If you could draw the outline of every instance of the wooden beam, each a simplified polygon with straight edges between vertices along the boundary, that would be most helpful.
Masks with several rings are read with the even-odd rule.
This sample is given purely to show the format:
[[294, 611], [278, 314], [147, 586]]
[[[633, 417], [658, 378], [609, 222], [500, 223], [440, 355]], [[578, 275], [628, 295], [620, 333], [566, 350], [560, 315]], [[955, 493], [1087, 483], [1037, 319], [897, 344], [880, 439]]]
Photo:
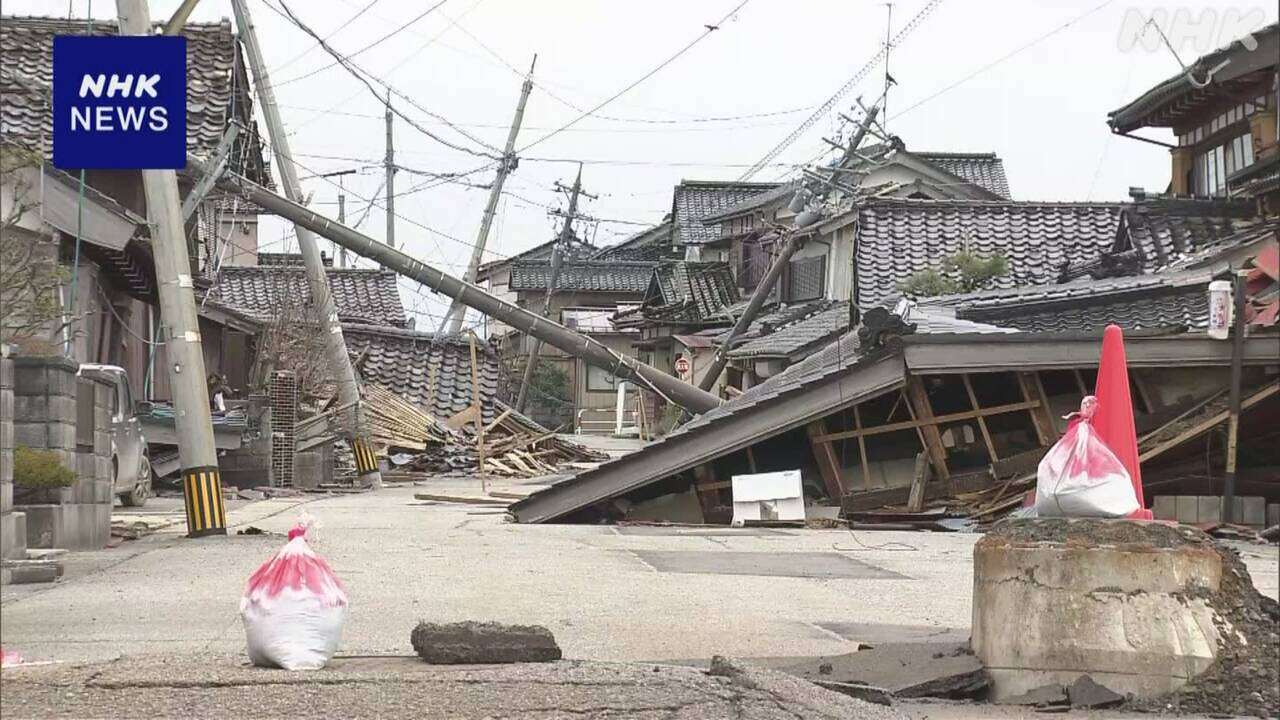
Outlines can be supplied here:
[[1073, 368], [1072, 372], [1074, 376], [1080, 393], [1082, 397], [1088, 396], [1092, 394], [1087, 388], [1083, 375], [1078, 368]]
[[[863, 477], [863, 484], [864, 490], [870, 490], [870, 480], [869, 461], [865, 437], [860, 433], [857, 438], [859, 448], [861, 469]], [[860, 416], [859, 404], [854, 404], [853, 409], [855, 424], [855, 429], [860, 432], [863, 428]]]
[[[924, 419], [916, 419], [867, 428], [831, 433], [816, 438], [822, 441], [830, 441], [888, 433], [904, 430], [921, 429], [933, 426], [936, 432], [936, 426], [946, 423], [1020, 411], [1040, 407], [1040, 402], [1036, 400], [1028, 401], [995, 406], [974, 411], [967, 411], [938, 416], [934, 416]], [[912, 403], [913, 409], [916, 403]]]
[[1157, 412], [1157, 407], [1153, 400], [1148, 386], [1142, 376], [1140, 369], [1135, 369], [1130, 372], [1133, 383], [1138, 395], [1142, 400], [1148, 414], [1153, 414]]
[[1051, 413], [1048, 398], [1040, 381], [1039, 373], [1035, 371], [1017, 373], [1025, 401], [1037, 401], [1041, 404], [1037, 407], [1029, 410], [1036, 429], [1040, 446], [1047, 447], [1056, 442], [1058, 438], [1057, 428]]
[[[982, 415], [978, 415], [977, 419], [984, 441], [989, 453], [990, 463], [998, 462], [1000, 458], [997, 453], [988, 428]], [[966, 372], [962, 377], [968, 396], [975, 411], [981, 410], [972, 385], [970, 375]]]
[[907, 512], [920, 512], [923, 508], [925, 494], [931, 466], [926, 452], [921, 452], [916, 455], [914, 475], [908, 498], [907, 507]]
[[731, 487], [731, 482], [719, 482], [716, 477], [714, 461], [694, 466], [693, 471], [695, 482], [695, 490], [698, 496], [704, 520], [718, 507], [719, 499], [719, 489], [725, 487]]
[[749, 469], [753, 474], [758, 472], [757, 464], [754, 455], [751, 445], [749, 446], [745, 450], [748, 462]]
[[482, 416], [482, 408], [479, 384], [478, 357], [475, 332], [470, 332], [469, 337], [473, 408], [475, 408], [475, 425], [477, 437], [478, 470], [481, 482], [482, 492], [487, 492], [487, 484], [485, 476], [485, 429]]
[[906, 382], [907, 399], [914, 410], [915, 422], [926, 422], [920, 428], [925, 441], [925, 448], [928, 452], [939, 478], [945, 480], [950, 479], [950, 473], [946, 463], [946, 451], [942, 444], [941, 437], [938, 427], [939, 420], [935, 417], [922, 381], [918, 375], [909, 375]]
[[[1227, 420], [1230, 416], [1230, 410], [1224, 410], [1191, 427], [1168, 440], [1160, 443], [1139, 455], [1139, 462], [1145, 462], [1192, 439]], [[1269, 384], [1243, 401], [1241, 405], [1242, 410], [1248, 408], [1277, 393], [1280, 389], [1280, 383], [1274, 383]]]
[[806, 425], [806, 431], [810, 438], [814, 455], [829, 497], [838, 500], [844, 496], [846, 492], [841, 476], [841, 468], [831, 443], [817, 440], [826, 431], [825, 420], [819, 419]]

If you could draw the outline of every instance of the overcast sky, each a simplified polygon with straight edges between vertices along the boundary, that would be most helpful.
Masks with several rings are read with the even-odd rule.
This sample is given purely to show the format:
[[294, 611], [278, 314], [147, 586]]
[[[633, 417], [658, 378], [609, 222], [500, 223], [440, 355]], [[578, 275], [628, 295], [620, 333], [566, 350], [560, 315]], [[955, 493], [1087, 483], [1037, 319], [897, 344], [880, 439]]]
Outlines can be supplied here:
[[[888, 95], [888, 129], [913, 150], [995, 152], [1002, 158], [1016, 200], [1123, 200], [1131, 185], [1162, 191], [1169, 180], [1169, 156], [1164, 148], [1110, 135], [1105, 115], [1180, 69], [1168, 49], [1133, 47], [1134, 12], [1183, 11], [1206, 22], [1198, 38], [1172, 33], [1180, 54], [1187, 63], [1236, 34], [1276, 20], [1275, 2], [1134, 2], [1130, 0], [945, 0], [893, 49], [889, 70], [898, 83]], [[591, 117], [528, 150], [508, 182], [485, 259], [508, 256], [551, 238], [557, 222], [546, 209], [564, 204], [552, 183], [572, 181], [577, 159], [584, 162], [584, 186], [600, 199], [586, 202], [583, 210], [601, 221], [580, 231], [600, 245], [616, 242], [669, 212], [672, 187], [682, 179], [735, 179], [788, 135], [880, 51], [886, 31], [886, 6], [874, 0], [812, 1], [752, 0], [681, 56]], [[631, 84], [701, 35], [742, 0], [651, 0], [640, 2], [449, 0], [423, 16], [438, 0], [284, 0], [295, 13], [342, 52], [353, 53], [397, 29], [401, 30], [353, 60], [438, 116], [494, 147], [503, 146], [525, 69], [537, 53], [535, 80], [517, 147], [529, 144]], [[280, 0], [249, 0], [302, 175], [359, 168], [346, 178], [348, 218], [360, 217], [382, 179], [384, 132], [382, 103], [338, 65], [311, 39], [278, 14]], [[487, 191], [448, 183], [397, 198], [397, 242], [418, 257], [456, 274], [466, 267]], [[396, 161], [418, 173], [474, 170], [488, 161], [446, 147], [396, 118]], [[824, 149], [821, 137], [839, 126], [829, 113], [753, 179], [783, 178]], [[427, 129], [457, 145], [484, 150], [423, 111], [397, 99], [394, 104]], [[4, 0], [6, 14], [67, 15], [66, 1]], [[336, 215], [337, 187], [322, 178], [303, 180], [317, 210]], [[884, 66], [878, 66], [836, 107], [847, 111], [859, 94], [869, 103], [881, 95]], [[269, 219], [259, 233], [264, 250], [297, 250], [285, 224]], [[202, 0], [192, 20], [215, 21], [232, 16], [229, 0]], [[892, 7], [895, 34], [927, 5], [927, 0], [901, 0]], [[442, 305], [404, 283], [407, 307], [438, 316]], [[384, 238], [385, 214], [374, 206], [359, 229]], [[180, 0], [151, 0], [153, 19], [167, 18]], [[401, 171], [395, 185], [400, 193], [430, 180]], [[91, 3], [98, 18], [115, 17], [111, 0]], [[467, 180], [486, 185], [494, 173], [486, 169]], [[83, 18], [89, 2], [73, 0], [74, 13]], [[433, 330], [437, 322], [423, 316], [418, 327]]]

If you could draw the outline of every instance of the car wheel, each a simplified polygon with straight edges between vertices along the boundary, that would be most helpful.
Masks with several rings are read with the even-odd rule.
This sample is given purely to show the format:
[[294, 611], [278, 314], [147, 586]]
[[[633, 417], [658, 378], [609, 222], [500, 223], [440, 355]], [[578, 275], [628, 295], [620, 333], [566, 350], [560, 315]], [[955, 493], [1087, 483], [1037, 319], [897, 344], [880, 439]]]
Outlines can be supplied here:
[[138, 478], [136, 483], [131, 491], [121, 496], [122, 503], [126, 506], [133, 507], [140, 507], [144, 505], [150, 494], [151, 487], [151, 467], [148, 458], [144, 456], [141, 461]]

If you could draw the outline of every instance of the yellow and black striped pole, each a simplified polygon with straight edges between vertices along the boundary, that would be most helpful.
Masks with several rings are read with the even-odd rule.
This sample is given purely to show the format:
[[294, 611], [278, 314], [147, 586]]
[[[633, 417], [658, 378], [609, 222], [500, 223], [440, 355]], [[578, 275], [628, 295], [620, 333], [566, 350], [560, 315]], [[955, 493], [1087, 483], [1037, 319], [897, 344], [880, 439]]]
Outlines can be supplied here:
[[[380, 480], [379, 466], [377, 457], [371, 445], [363, 438], [358, 437], [353, 439], [352, 446], [356, 466], [357, 480], [362, 484], [377, 484]], [[378, 474], [377, 479], [371, 476]]]
[[188, 537], [195, 538], [213, 535], [226, 535], [226, 517], [222, 496], [219, 471], [215, 466], [185, 469], [183, 475]]

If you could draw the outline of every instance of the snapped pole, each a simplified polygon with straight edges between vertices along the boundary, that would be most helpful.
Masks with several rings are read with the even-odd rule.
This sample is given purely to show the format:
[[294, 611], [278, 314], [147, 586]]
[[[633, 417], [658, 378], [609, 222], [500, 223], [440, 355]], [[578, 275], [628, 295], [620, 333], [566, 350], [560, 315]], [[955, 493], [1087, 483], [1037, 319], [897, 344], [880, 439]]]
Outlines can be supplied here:
[[[698, 415], [721, 405], [719, 398], [653, 367], [611, 350], [601, 342], [497, 297], [477, 286], [458, 279], [299, 204], [275, 193], [235, 173], [227, 172], [219, 180], [219, 185], [250, 200], [268, 212], [289, 220], [318, 234], [355, 253], [481, 312], [512, 328], [525, 333], [616, 376], [654, 389], [674, 403]], [[209, 164], [199, 157], [188, 153], [188, 168], [197, 173], [208, 172]]]
[[[226, 518], [223, 504], [196, 304], [176, 173], [172, 170], [142, 170], [148, 217], [152, 230], [152, 245], [161, 312], [160, 334], [165, 344], [165, 358], [172, 391], [188, 532], [188, 538], [226, 534]], [[116, 0], [120, 35], [146, 36], [152, 34], [148, 0]]]

